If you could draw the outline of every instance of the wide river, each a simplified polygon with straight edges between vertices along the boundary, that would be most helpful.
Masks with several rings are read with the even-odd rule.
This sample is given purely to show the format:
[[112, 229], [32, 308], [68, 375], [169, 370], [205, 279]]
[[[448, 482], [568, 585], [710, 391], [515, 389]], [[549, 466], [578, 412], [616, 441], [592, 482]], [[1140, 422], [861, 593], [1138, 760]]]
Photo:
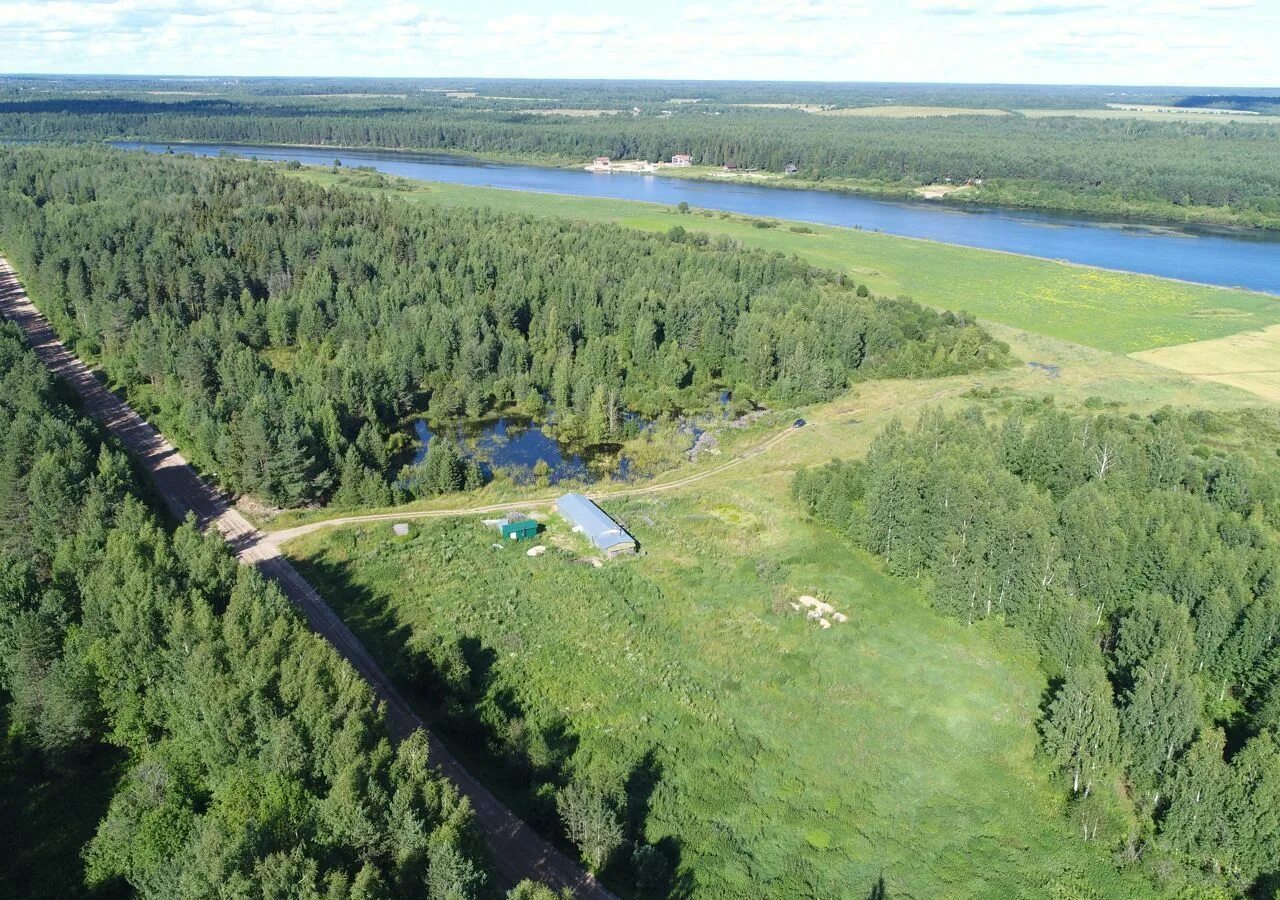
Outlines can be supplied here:
[[[330, 165], [337, 158], [346, 167], [366, 166], [411, 179], [544, 193], [629, 200], [673, 205], [685, 200], [693, 207], [868, 230], [1210, 284], [1280, 294], [1280, 234], [1153, 224], [925, 201], [900, 202], [832, 192], [764, 187], [734, 182], [704, 181], [640, 174], [596, 174], [583, 171], [486, 162], [462, 156], [284, 147], [254, 147], [208, 144], [176, 144], [174, 151], [206, 156], [225, 154], [271, 160]], [[166, 153], [170, 144], [119, 142], [116, 147]]]

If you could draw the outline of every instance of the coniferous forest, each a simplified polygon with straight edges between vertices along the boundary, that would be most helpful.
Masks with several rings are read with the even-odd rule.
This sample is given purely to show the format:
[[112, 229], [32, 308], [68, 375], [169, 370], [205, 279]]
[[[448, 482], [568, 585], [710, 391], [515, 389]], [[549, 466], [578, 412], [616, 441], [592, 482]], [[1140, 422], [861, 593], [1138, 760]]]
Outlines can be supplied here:
[[550, 404], [560, 433], [594, 443], [616, 437], [626, 410], [650, 416], [705, 405], [715, 389], [729, 387], [741, 399], [793, 405], [826, 399], [867, 377], [941, 375], [999, 364], [1004, 351], [973, 323], [904, 301], [876, 298], [841, 277], [801, 262], [674, 229], [668, 236], [461, 209], [422, 209], [300, 183], [255, 164], [156, 157], [105, 150], [24, 148], [0, 152], [0, 241], [25, 277], [33, 298], [71, 348], [99, 365], [199, 465], [227, 487], [286, 507], [325, 499], [344, 505], [392, 503], [393, 470], [407, 414], [424, 411], [443, 420], [516, 404], [532, 410]]
[[1081, 839], [1121, 848], [1125, 863], [1143, 862], [1152, 873], [1168, 862], [1216, 873], [1230, 888], [1268, 897], [1280, 882], [1280, 548], [1280, 481], [1245, 455], [1207, 450], [1206, 415], [1165, 411], [1146, 418], [1074, 415], [1030, 407], [995, 422], [980, 415], [927, 413], [912, 430], [894, 423], [878, 436], [865, 462], [837, 462], [797, 474], [793, 493], [814, 516], [883, 557], [892, 573], [925, 582], [934, 607], [967, 623], [996, 618], [1033, 640], [1050, 685], [1039, 726], [1044, 752], [1058, 770]]
[[7, 698], [6, 756], [26, 760], [13, 771], [36, 774], [44, 787], [27, 791], [6, 766], [7, 791], [0, 804], [9, 838], [72, 813], [42, 807], [91, 788], [88, 777], [104, 778], [102, 758], [116, 779], [106, 808], [76, 808], [74, 814], [98, 822], [87, 847], [64, 846], [77, 827], [64, 821], [33, 844], [9, 843], [1, 886], [6, 896], [71, 896], [94, 887], [104, 896], [123, 883], [143, 897], [416, 897], [470, 895], [485, 881], [486, 866], [467, 803], [432, 770], [421, 732], [392, 749], [383, 716], [365, 682], [322, 639], [312, 634], [275, 587], [233, 559], [216, 536], [202, 537], [191, 521], [171, 530], [150, 510], [126, 456], [73, 409], [37, 358], [8, 324], [0, 327], [0, 698]]
[[[1106, 93], [1004, 88], [887, 85], [878, 93], [867, 86], [660, 84], [630, 90], [627, 85], [511, 83], [461, 94], [410, 83], [347, 85], [345, 89], [403, 91], [378, 96], [287, 94], [286, 86], [259, 82], [215, 96], [152, 96], [135, 92], [111, 96], [127, 83], [95, 82], [95, 96], [29, 89], [0, 96], [0, 138], [45, 141], [147, 140], [309, 145], [466, 153], [579, 164], [599, 154], [619, 159], [669, 160], [674, 154], [690, 154], [694, 164], [781, 173], [791, 164], [804, 183], [908, 195], [914, 187], [982, 179], [981, 193], [957, 194], [952, 200], [1280, 228], [1280, 145], [1273, 117], [1249, 121], [1169, 121], [1147, 118], [1094, 118], [1069, 115], [1073, 107], [1105, 108]], [[886, 90], [896, 103], [973, 107], [987, 114], [910, 117], [826, 114], [884, 104]], [[1238, 97], [1247, 112], [1275, 110], [1276, 97]], [[574, 115], [574, 104], [604, 109], [604, 115]], [[341, 84], [291, 88], [337, 92]], [[698, 98], [698, 102], [670, 102], [669, 98]], [[1187, 102], [1219, 103], [1201, 96]]]

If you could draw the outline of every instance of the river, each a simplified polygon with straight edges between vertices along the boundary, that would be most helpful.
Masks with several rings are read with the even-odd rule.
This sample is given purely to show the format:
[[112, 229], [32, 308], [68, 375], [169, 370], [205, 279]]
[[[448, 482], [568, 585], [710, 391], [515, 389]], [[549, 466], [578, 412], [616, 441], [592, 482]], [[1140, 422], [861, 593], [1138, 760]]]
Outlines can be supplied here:
[[[693, 207], [805, 222], [848, 227], [1216, 285], [1280, 294], [1280, 234], [1178, 226], [969, 205], [947, 205], [934, 201], [892, 201], [844, 193], [765, 187], [735, 182], [698, 181], [658, 175], [612, 174], [488, 162], [462, 156], [290, 147], [252, 147], [211, 144], [175, 144], [174, 151], [206, 156], [225, 154], [329, 166], [336, 158], [346, 167], [368, 166], [385, 173], [421, 180], [544, 193], [640, 201], [671, 205], [686, 201]], [[167, 144], [119, 142], [116, 147], [161, 153], [170, 148]]]

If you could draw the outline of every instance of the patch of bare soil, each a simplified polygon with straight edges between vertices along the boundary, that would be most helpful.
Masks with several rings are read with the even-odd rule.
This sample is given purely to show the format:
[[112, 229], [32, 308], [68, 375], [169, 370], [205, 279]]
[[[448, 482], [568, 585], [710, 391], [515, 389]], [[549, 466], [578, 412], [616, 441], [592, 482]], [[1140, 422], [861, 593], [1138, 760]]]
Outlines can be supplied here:
[[940, 199], [950, 194], [965, 190], [969, 186], [965, 185], [951, 185], [944, 184], [940, 185], [928, 185], [915, 188], [914, 192], [921, 197], [925, 199]]

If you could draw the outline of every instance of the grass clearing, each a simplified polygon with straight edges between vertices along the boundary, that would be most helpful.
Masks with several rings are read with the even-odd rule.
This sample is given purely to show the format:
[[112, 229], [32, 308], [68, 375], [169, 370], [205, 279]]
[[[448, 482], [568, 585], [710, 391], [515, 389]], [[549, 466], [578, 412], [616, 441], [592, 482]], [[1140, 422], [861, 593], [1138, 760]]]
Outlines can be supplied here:
[[1155, 349], [1133, 354], [1134, 358], [1196, 377], [1241, 388], [1273, 403], [1280, 403], [1280, 326], [1272, 326], [1261, 331], [1245, 332], [1217, 339]]
[[795, 110], [816, 115], [843, 117], [909, 118], [965, 116], [970, 115], [995, 116], [1005, 116], [1010, 114], [1007, 110], [995, 108], [974, 108], [938, 106], [888, 105], [861, 107], [844, 107], [798, 103], [738, 103], [729, 105], [746, 108]]
[[[1121, 354], [1218, 338], [1280, 324], [1280, 298], [1253, 292], [1199, 285], [1054, 261], [844, 228], [805, 224], [806, 234], [783, 227], [758, 228], [751, 217], [705, 211], [680, 214], [670, 207], [636, 202], [404, 181], [400, 189], [387, 191], [410, 202], [478, 206], [534, 215], [556, 215], [585, 221], [610, 222], [652, 231], [666, 231], [677, 224], [691, 231], [728, 235], [748, 246], [801, 256], [817, 265], [848, 273], [881, 295], [906, 296], [937, 307], [966, 311], [984, 320]], [[359, 175], [335, 174], [320, 169], [302, 171], [297, 175], [327, 185], [358, 183]]]
[[[547, 796], [527, 790], [529, 766], [550, 772], [595, 761], [647, 787], [631, 799], [645, 838], [679, 859], [691, 896], [863, 896], [882, 875], [892, 897], [1146, 896], [1146, 886], [1115, 872], [1109, 859], [1074, 837], [1062, 816], [1060, 798], [1035, 755], [1034, 719], [1043, 685], [1031, 654], [1003, 632], [969, 629], [934, 614], [908, 584], [885, 576], [873, 562], [816, 525], [801, 521], [785, 495], [785, 479], [737, 479], [686, 495], [615, 500], [606, 504], [640, 540], [645, 555], [596, 569], [577, 562], [586, 546], [554, 519], [542, 541], [553, 548], [540, 558], [491, 549], [492, 537], [475, 519], [415, 524], [409, 539], [395, 539], [387, 524], [311, 535], [287, 547], [306, 573], [383, 661], [401, 661], [430, 634], [463, 648], [470, 663], [470, 699], [416, 696], [469, 763], [545, 830], [552, 821]], [[850, 620], [823, 631], [788, 605], [803, 593], [827, 599]]]
[[819, 108], [813, 111], [820, 115], [835, 116], [897, 118], [949, 117], [956, 116], [1006, 116], [1010, 114], [1008, 110], [993, 108], [977, 108], [899, 105], [841, 108]]
[[598, 108], [594, 109], [580, 108], [539, 108], [537, 109], [526, 109], [518, 110], [519, 113], [524, 114], [546, 116], [556, 116], [576, 118], [590, 118], [621, 114], [619, 109], [606, 109]]

